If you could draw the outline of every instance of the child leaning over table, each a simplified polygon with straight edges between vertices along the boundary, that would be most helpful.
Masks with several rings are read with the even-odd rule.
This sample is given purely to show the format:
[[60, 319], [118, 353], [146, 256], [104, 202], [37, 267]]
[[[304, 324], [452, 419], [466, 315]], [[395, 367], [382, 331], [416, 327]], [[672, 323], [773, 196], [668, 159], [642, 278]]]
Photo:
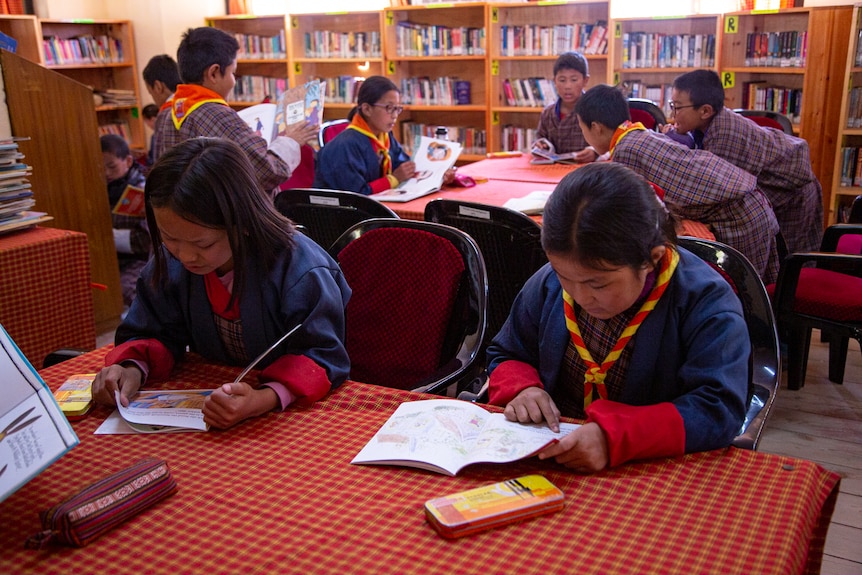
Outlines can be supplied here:
[[647, 182], [630, 169], [612, 162], [586, 165], [563, 178], [548, 201], [543, 214], [542, 245], [550, 261], [527, 282], [515, 301], [508, 319], [488, 349], [490, 403], [505, 406], [506, 419], [523, 422], [545, 422], [556, 432], [560, 415], [586, 419], [586, 424], [538, 454], [581, 472], [592, 472], [637, 459], [671, 456], [728, 446], [741, 428], [745, 411], [748, 381], [749, 336], [739, 300], [725, 280], [698, 257], [675, 245], [674, 221]]
[[146, 209], [155, 252], [137, 284], [138, 295], [116, 333], [116, 344], [94, 382], [94, 399], [113, 406], [116, 389], [125, 405], [147, 381], [164, 380], [187, 347], [210, 360], [245, 366], [296, 325], [302, 327], [260, 362], [259, 387], [243, 382], [222, 384], [204, 401], [204, 420], [213, 427], [227, 428], [243, 420], [295, 403], [309, 405], [346, 380], [350, 363], [344, 346], [345, 330], [344, 310], [351, 293], [338, 266], [319, 246], [295, 230], [291, 222], [277, 212], [259, 184], [248, 158], [236, 144], [225, 139], [195, 138], [172, 147], [155, 164], [146, 183]]

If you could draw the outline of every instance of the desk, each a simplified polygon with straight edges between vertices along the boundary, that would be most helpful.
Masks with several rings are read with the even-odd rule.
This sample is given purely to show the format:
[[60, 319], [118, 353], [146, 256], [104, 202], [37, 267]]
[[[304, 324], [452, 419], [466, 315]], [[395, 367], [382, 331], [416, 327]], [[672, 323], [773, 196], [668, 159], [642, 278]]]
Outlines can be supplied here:
[[[0, 505], [0, 572], [31, 573], [352, 573], [698, 573], [817, 573], [840, 478], [811, 462], [733, 448], [635, 464], [589, 476], [573, 474], [551, 462], [533, 459], [505, 465], [475, 465], [454, 478], [415, 469], [386, 466], [351, 466], [349, 462], [401, 402], [427, 396], [350, 382], [311, 408], [263, 416], [225, 432], [108, 436], [91, 435], [110, 410], [102, 407], [74, 426], [82, 443]], [[180, 492], [82, 549], [23, 550], [23, 539], [40, 529], [36, 513], [91, 482], [146, 455], [166, 458], [178, 482]], [[534, 472], [542, 473], [566, 493], [566, 508], [561, 512], [454, 541], [440, 539], [423, 518], [423, 503], [430, 498]], [[233, 379], [239, 369], [214, 366], [189, 357], [171, 387], [195, 387]], [[41, 372], [53, 389], [69, 374], [97, 369], [107, 349], [103, 348]]]
[[494, 180], [519, 181], [524, 182], [556, 184], [566, 175], [578, 168], [579, 164], [545, 164], [536, 165], [530, 164], [531, 154], [524, 154], [518, 157], [485, 159], [459, 167], [457, 172], [476, 178], [486, 178]]
[[498, 206], [502, 206], [510, 199], [524, 196], [533, 191], [542, 190], [552, 191], [556, 185], [552, 183], [534, 183], [493, 179], [468, 188], [458, 187], [446, 187], [440, 191], [403, 203], [383, 202], [401, 218], [415, 220], [423, 220], [425, 207], [431, 201], [442, 198], [454, 200], [472, 202]]
[[30, 362], [38, 367], [49, 352], [62, 347], [75, 347], [89, 349], [95, 348], [95, 328], [87, 236], [82, 233], [50, 228], [38, 227], [31, 229], [0, 236], [0, 321]]

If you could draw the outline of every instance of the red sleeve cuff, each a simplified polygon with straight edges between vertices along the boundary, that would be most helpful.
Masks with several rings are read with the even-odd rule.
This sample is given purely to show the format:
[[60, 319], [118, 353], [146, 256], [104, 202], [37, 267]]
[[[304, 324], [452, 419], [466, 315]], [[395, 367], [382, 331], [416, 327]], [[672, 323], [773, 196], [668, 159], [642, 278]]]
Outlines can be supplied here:
[[372, 193], [379, 193], [389, 189], [392, 187], [390, 181], [385, 175], [384, 177], [380, 178], [369, 183]]
[[282, 383], [294, 397], [296, 404], [305, 407], [324, 397], [331, 390], [331, 383], [328, 378], [325, 369], [306, 356], [294, 355], [284, 355], [267, 367], [259, 376], [259, 380], [264, 383], [275, 382]]
[[674, 405], [669, 402], [646, 406], [635, 406], [607, 400], [597, 400], [586, 409], [587, 422], [596, 422], [604, 433], [608, 442], [610, 466], [613, 467], [632, 460], [677, 456], [685, 453], [685, 431], [683, 419]]
[[173, 355], [158, 339], [139, 339], [126, 341], [110, 351], [105, 358], [105, 366], [118, 364], [124, 361], [131, 361], [140, 362], [149, 368], [148, 381], [158, 381], [167, 379], [175, 363]]
[[516, 360], [508, 360], [499, 364], [489, 376], [489, 403], [503, 407], [516, 397], [520, 392], [529, 387], [537, 387], [544, 389], [537, 370], [532, 365]]

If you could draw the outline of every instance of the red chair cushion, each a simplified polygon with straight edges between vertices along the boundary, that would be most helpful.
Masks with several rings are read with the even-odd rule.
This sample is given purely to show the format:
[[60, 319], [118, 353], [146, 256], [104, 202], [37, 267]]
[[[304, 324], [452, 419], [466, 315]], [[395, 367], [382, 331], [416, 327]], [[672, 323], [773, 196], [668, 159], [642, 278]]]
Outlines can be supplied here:
[[347, 128], [350, 124], [349, 121], [344, 123], [334, 124], [326, 128], [323, 134], [323, 139], [324, 145], [328, 143]]
[[300, 163], [288, 179], [281, 183], [279, 187], [282, 190], [301, 188], [308, 188], [312, 186], [315, 174], [315, 168], [314, 149], [309, 145], [305, 144], [301, 146], [301, 156]]
[[839, 253], [857, 255], [862, 253], [862, 234], [845, 234], [839, 238], [837, 245], [836, 252]]
[[465, 267], [461, 254], [451, 242], [437, 235], [421, 230], [398, 228], [382, 228], [367, 232], [346, 246], [338, 255], [339, 262], [353, 293], [346, 309], [347, 329], [346, 345], [351, 361], [351, 378], [363, 382], [408, 390], [440, 367], [442, 347]]
[[[844, 322], [862, 322], [862, 278], [818, 268], [802, 268], [795, 296], [793, 311], [799, 313]], [[766, 288], [771, 298], [774, 294], [775, 284], [771, 284]]]
[[782, 125], [777, 121], [771, 118], [764, 116], [745, 116], [750, 120], [763, 127], [768, 127], [776, 129], [780, 131], [784, 131]]
[[654, 117], [649, 113], [643, 110], [632, 108], [630, 108], [630, 115], [633, 122], [638, 122], [642, 123], [645, 128], [649, 130], [654, 130], [656, 125], [656, 121]]

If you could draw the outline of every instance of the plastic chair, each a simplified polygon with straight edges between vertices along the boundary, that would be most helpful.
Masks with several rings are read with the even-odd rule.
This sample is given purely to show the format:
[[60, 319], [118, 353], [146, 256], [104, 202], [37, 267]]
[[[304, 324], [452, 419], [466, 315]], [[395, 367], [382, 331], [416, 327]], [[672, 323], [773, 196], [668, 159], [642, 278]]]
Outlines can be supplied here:
[[428, 202], [424, 214], [424, 220], [453, 226], [464, 231], [475, 240], [482, 253], [488, 276], [488, 314], [483, 351], [498, 332], [509, 315], [513, 301], [525, 282], [548, 261], [541, 246], [541, 228], [536, 222], [524, 214], [502, 207], [444, 199]]
[[438, 393], [460, 380], [476, 360], [484, 334], [487, 296], [487, 281], [484, 262], [476, 243], [465, 233], [452, 227], [426, 222], [391, 219], [372, 219], [357, 224], [336, 241], [329, 253], [338, 261], [353, 292], [346, 310], [347, 339], [346, 345], [351, 361], [351, 378], [362, 382], [396, 388]]
[[348, 127], [350, 123], [350, 121], [346, 119], [338, 119], [325, 122], [321, 125], [318, 136], [319, 147], [322, 147], [329, 142]]
[[776, 323], [768, 293], [753, 266], [740, 252], [720, 242], [684, 236], [679, 238], [679, 245], [696, 255], [716, 269], [730, 284], [741, 301], [751, 343], [751, 355], [749, 359], [749, 402], [743, 426], [733, 442], [736, 447], [755, 450], [780, 384], [781, 364]]
[[776, 112], [763, 110], [734, 109], [735, 112], [750, 119], [759, 125], [776, 129], [782, 131], [787, 134], [793, 135], [793, 127], [791, 121], [784, 115]]
[[[788, 345], [788, 388], [796, 390], [804, 386], [812, 328], [818, 328], [829, 343], [829, 380], [839, 384], [843, 382], [849, 340], [850, 336], [862, 344], [862, 254], [835, 253], [841, 243], [844, 249], [849, 245], [859, 246], [859, 242], [841, 242], [845, 236], [862, 234], [862, 224], [838, 224], [829, 227], [824, 233], [820, 252], [794, 253], [782, 261], [777, 282], [769, 287], [773, 295], [774, 307], [782, 335]], [[802, 267], [809, 262], [815, 262], [817, 267]]]
[[381, 203], [364, 195], [346, 191], [308, 188], [283, 190], [275, 197], [275, 207], [284, 215], [303, 227], [303, 232], [327, 250], [342, 234], [358, 222], [373, 218], [398, 218], [397, 214]]
[[659, 126], [667, 123], [665, 115], [661, 109], [652, 100], [641, 98], [628, 98], [629, 109], [633, 122], [641, 122], [647, 129], [658, 131]]

